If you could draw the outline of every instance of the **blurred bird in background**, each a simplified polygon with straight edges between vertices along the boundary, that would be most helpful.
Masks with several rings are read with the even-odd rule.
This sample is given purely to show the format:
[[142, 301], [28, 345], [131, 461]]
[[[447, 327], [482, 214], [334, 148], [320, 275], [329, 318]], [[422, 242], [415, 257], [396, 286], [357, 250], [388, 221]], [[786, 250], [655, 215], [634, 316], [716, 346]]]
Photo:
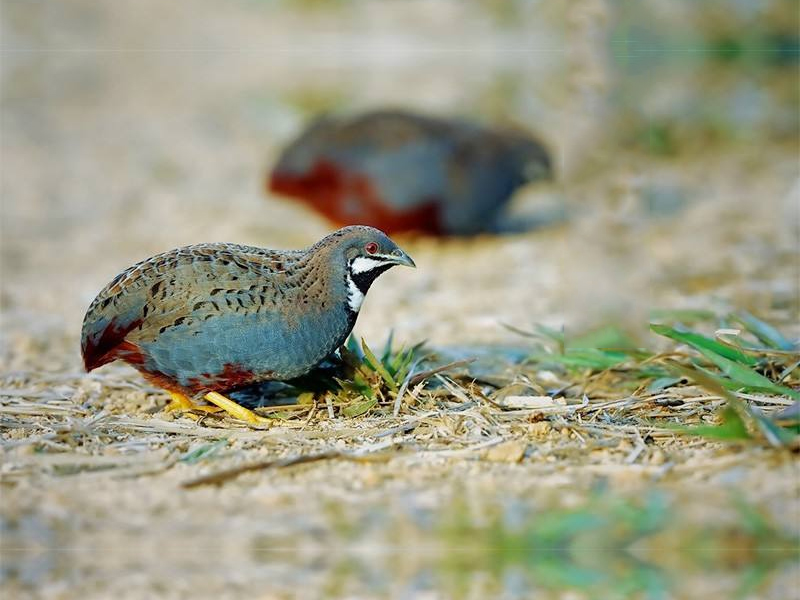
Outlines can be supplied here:
[[553, 177], [550, 155], [541, 143], [525, 133], [488, 128], [466, 120], [436, 118], [399, 110], [381, 110], [350, 117], [321, 116], [283, 151], [267, 182], [268, 191], [297, 199], [307, 204], [338, 225], [367, 224], [390, 233], [414, 231], [437, 235], [466, 235], [498, 230], [498, 217], [516, 190], [528, 183]]

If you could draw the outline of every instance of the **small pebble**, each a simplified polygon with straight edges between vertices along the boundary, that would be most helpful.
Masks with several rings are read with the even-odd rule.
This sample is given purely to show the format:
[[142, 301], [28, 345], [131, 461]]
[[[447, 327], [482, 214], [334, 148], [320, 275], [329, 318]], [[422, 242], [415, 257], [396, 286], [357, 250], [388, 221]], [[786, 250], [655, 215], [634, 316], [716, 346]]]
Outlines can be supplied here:
[[516, 463], [521, 461], [524, 456], [527, 445], [524, 441], [512, 440], [490, 447], [486, 454], [486, 459], [493, 462], [505, 462]]

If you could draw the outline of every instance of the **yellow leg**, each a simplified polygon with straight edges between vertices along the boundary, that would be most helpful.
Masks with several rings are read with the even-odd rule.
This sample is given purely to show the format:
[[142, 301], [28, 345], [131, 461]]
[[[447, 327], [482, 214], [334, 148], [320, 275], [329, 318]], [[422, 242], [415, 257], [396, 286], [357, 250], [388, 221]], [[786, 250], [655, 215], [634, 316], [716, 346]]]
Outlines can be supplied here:
[[178, 393], [170, 391], [169, 394], [171, 398], [171, 401], [164, 410], [170, 411], [185, 410], [189, 410], [193, 407], [193, 403], [188, 397]]
[[170, 391], [169, 394], [172, 399], [170, 403], [166, 408], [167, 411], [187, 411], [192, 410], [211, 413], [219, 412], [222, 409], [216, 406], [209, 407], [197, 405], [188, 397], [182, 394]]
[[210, 392], [204, 396], [206, 400], [219, 407], [234, 417], [252, 424], [269, 424], [270, 420], [256, 414], [252, 411], [243, 407], [235, 402], [216, 392]]

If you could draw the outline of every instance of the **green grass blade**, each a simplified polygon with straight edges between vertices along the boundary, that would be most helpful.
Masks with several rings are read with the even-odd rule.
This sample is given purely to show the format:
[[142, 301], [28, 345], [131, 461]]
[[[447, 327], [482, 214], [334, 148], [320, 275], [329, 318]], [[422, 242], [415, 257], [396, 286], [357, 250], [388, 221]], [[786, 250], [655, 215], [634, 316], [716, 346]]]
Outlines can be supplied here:
[[746, 328], [752, 334], [763, 343], [769, 347], [781, 350], [788, 351], [794, 350], [794, 345], [788, 340], [773, 326], [757, 318], [746, 311], [741, 311], [732, 317]]
[[617, 366], [629, 359], [628, 355], [623, 352], [607, 352], [595, 349], [572, 349], [563, 354], [537, 353], [531, 355], [530, 358], [535, 361], [545, 363], [552, 363], [561, 364], [567, 367], [576, 368], [584, 368], [600, 371]]
[[764, 436], [771, 445], [776, 447], [789, 446], [795, 442], [796, 434], [789, 429], [780, 426], [767, 417], [757, 411], [753, 411], [756, 422]]
[[674, 372], [682, 375], [708, 391], [713, 393], [727, 400], [732, 405], [740, 411], [740, 415], [745, 413], [749, 416], [750, 412], [749, 407], [740, 399], [735, 396], [726, 388], [724, 384], [727, 380], [714, 373], [712, 373], [695, 365], [690, 367], [673, 361], [669, 366]]
[[664, 376], [656, 379], [649, 384], [647, 388], [647, 392], [653, 394], [662, 391], [679, 383], [684, 379], [681, 377], [676, 377]]
[[567, 349], [590, 349], [613, 350], [636, 350], [636, 345], [632, 339], [623, 331], [617, 327], [610, 325], [608, 326], [599, 328], [574, 338], [567, 338], [565, 341]]
[[728, 405], [721, 411], [720, 416], [721, 421], [719, 425], [686, 426], [678, 425], [667, 425], [668, 428], [685, 435], [700, 436], [705, 438], [723, 441], [735, 441], [748, 440], [752, 438], [748, 431], [744, 422], [738, 413], [732, 406]]
[[354, 403], [344, 407], [342, 410], [342, 414], [347, 417], [355, 417], [360, 416], [366, 413], [377, 404], [377, 400], [373, 398], [368, 398]]
[[757, 359], [744, 353], [737, 349], [718, 342], [714, 340], [697, 333], [686, 331], [680, 331], [666, 325], [650, 323], [650, 327], [653, 332], [680, 342], [686, 343], [702, 353], [708, 351], [732, 361], [752, 366], [758, 363]]
[[333, 378], [339, 385], [345, 391], [371, 398], [374, 396], [374, 391], [369, 383], [365, 380], [363, 376], [358, 373], [356, 373], [351, 380], [345, 380], [338, 378]]
[[187, 464], [194, 464], [204, 459], [209, 458], [216, 454], [221, 449], [228, 445], [228, 438], [223, 438], [208, 444], [205, 444], [181, 456], [179, 460]]
[[699, 365], [695, 364], [693, 366], [698, 372], [702, 372], [711, 379], [713, 379], [718, 385], [726, 390], [731, 392], [740, 390], [742, 386], [740, 383], [730, 379], [716, 372]]
[[372, 369], [378, 373], [392, 391], [397, 392], [398, 386], [390, 373], [382, 362], [378, 360], [363, 338], [362, 339], [362, 348], [366, 359]]
[[363, 362], [364, 357], [363, 353], [355, 337], [352, 335], [348, 337], [344, 347], [353, 355]]
[[393, 378], [396, 381], [403, 381], [408, 373], [408, 370], [414, 358], [414, 353], [412, 348], [397, 354], [392, 362], [391, 366]]
[[394, 330], [390, 328], [390, 331], [382, 353], [381, 360], [384, 364], [388, 362], [392, 355], [392, 350], [394, 335]]
[[743, 387], [758, 390], [768, 391], [776, 394], [789, 396], [795, 399], [800, 399], [800, 393], [790, 388], [774, 383], [768, 378], [739, 363], [717, 354], [709, 349], [698, 350], [707, 358], [713, 362], [726, 375], [731, 379], [741, 384]]
[[760, 413], [754, 410], [745, 402], [735, 396], [722, 385], [720, 379], [706, 372], [701, 371], [678, 364], [673, 364], [672, 368], [705, 389], [725, 398], [729, 406], [736, 410], [740, 419], [747, 420], [762, 433], [762, 435], [770, 445], [781, 445], [793, 443], [795, 438], [792, 430], [781, 427]]
[[535, 333], [556, 343], [559, 353], [563, 355], [565, 348], [565, 335], [563, 329], [559, 330], [554, 329], [538, 323], [535, 327]]

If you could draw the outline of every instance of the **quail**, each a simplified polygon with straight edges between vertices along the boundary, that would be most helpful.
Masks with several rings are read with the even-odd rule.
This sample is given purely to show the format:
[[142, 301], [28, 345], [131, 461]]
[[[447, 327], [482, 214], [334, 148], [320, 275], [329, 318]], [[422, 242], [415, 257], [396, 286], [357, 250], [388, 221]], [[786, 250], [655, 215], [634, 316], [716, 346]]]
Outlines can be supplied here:
[[348, 118], [323, 117], [317, 120], [282, 152], [267, 181], [268, 191], [302, 201], [341, 226], [357, 222], [372, 225], [390, 233], [413, 230], [436, 235], [470, 235], [489, 229], [517, 188], [529, 182], [552, 177], [549, 153], [539, 141], [524, 133], [492, 129], [464, 120], [436, 118], [398, 110], [379, 110]]
[[226, 397], [225, 392], [264, 381], [282, 381], [304, 375], [340, 347], [351, 332], [368, 289], [379, 275], [395, 265], [415, 266], [413, 260], [382, 232], [369, 226], [350, 226], [336, 231], [305, 250], [278, 251], [228, 243], [209, 243], [177, 248], [135, 264], [118, 275], [94, 298], [83, 320], [80, 349], [87, 372], [118, 359], [135, 367], [147, 380], [171, 393], [171, 408], [186, 409], [200, 408], [195, 402], [202, 398], [230, 414], [253, 424], [265, 420]]

